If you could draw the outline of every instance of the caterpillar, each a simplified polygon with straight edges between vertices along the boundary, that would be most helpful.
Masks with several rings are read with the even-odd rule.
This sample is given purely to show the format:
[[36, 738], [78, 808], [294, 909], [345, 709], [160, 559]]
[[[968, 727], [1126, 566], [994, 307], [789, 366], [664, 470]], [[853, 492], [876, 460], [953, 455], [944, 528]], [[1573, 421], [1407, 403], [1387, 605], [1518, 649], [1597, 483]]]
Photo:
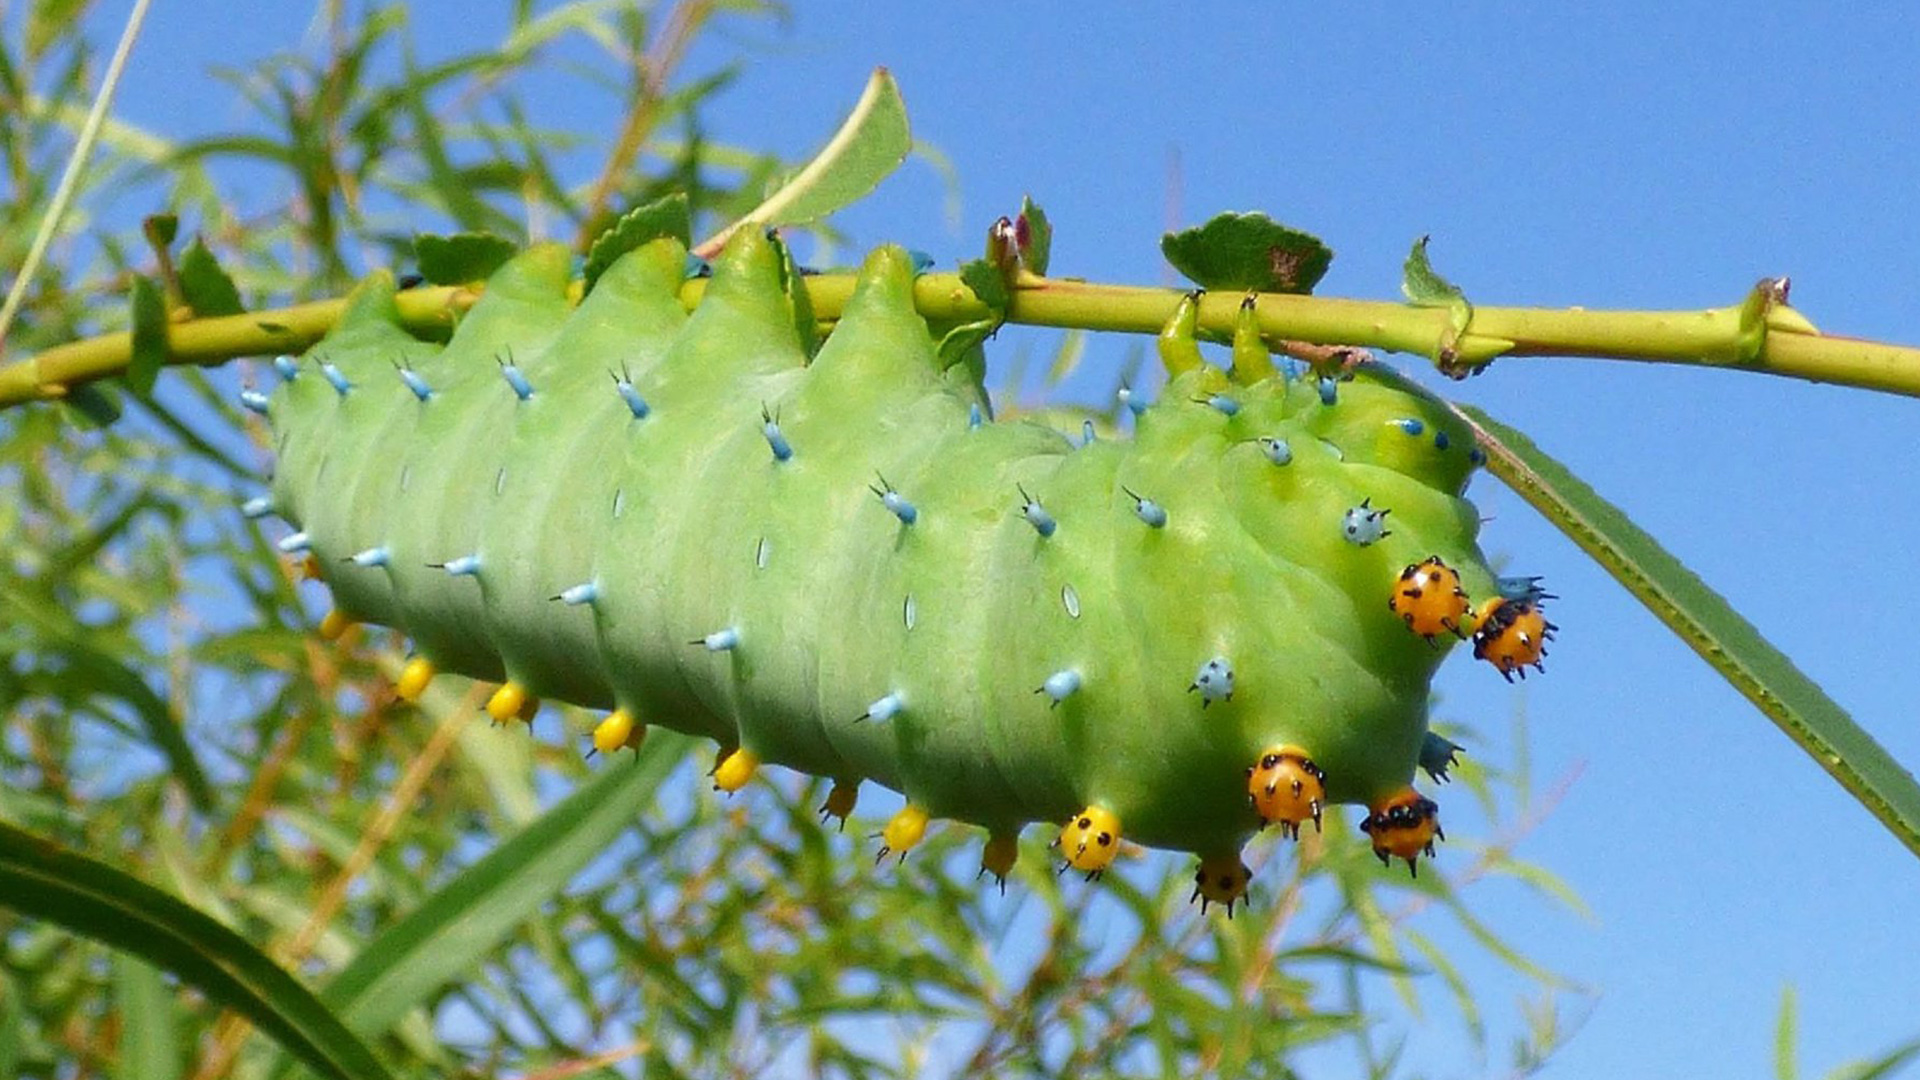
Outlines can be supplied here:
[[1442, 779], [1457, 747], [1427, 730], [1428, 685], [1439, 662], [1462, 640], [1509, 678], [1539, 664], [1550, 635], [1536, 581], [1496, 579], [1475, 541], [1481, 519], [1462, 493], [1481, 459], [1469, 433], [1440, 403], [1366, 363], [1324, 377], [1275, 366], [1250, 317], [1235, 336], [1232, 372], [1201, 361], [1189, 299], [1160, 339], [1170, 378], [1154, 403], [1130, 393], [1133, 437], [1075, 439], [1034, 420], [997, 420], [977, 363], [942, 363], [938, 337], [913, 307], [914, 260], [898, 247], [873, 251], [836, 326], [816, 345], [813, 317], [778, 239], [744, 229], [717, 258], [702, 300], [690, 315], [678, 299], [689, 256], [680, 241], [659, 238], [622, 256], [580, 297], [565, 249], [536, 245], [501, 266], [443, 346], [402, 330], [389, 275], [363, 282], [336, 327], [304, 356], [278, 358], [279, 386], [242, 397], [269, 421], [277, 461], [270, 495], [253, 506], [293, 526], [281, 549], [306, 558], [333, 594], [326, 636], [359, 621], [397, 627], [413, 644], [397, 693], [413, 700], [438, 671], [501, 684], [486, 706], [496, 722], [530, 718], [544, 697], [608, 711], [592, 738], [601, 753], [633, 745], [652, 723], [716, 740], [715, 788], [735, 792], [768, 762], [833, 780], [822, 818], [850, 815], [862, 781], [899, 790], [907, 803], [882, 829], [880, 854], [905, 856], [937, 818], [985, 828], [983, 868], [1005, 883], [1024, 825], [1052, 822], [1061, 865], [1099, 877], [1126, 841], [1197, 854], [1195, 899], [1232, 908], [1248, 888], [1242, 843], [1269, 824], [1295, 838], [1331, 804], [1359, 804], [1376, 855], [1416, 865], [1442, 835], [1436, 804], [1411, 786], [1416, 767]]

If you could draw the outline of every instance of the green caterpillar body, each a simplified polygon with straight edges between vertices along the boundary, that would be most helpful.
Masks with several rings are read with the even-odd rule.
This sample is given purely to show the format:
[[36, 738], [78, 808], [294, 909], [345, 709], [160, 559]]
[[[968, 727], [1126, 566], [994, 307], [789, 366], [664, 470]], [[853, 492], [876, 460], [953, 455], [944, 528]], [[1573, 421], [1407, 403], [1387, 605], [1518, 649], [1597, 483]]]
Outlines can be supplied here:
[[[1246, 778], [1267, 751], [1293, 747], [1320, 799], [1382, 808], [1406, 791], [1427, 739], [1428, 682], [1449, 648], [1388, 601], [1396, 582], [1436, 555], [1467, 596], [1495, 596], [1496, 585], [1475, 542], [1479, 515], [1460, 495], [1473, 468], [1471, 435], [1442, 406], [1363, 369], [1329, 395], [1311, 380], [1275, 376], [1241, 386], [1210, 366], [1177, 374], [1128, 439], [1074, 441], [1036, 422], [994, 422], [977, 367], [939, 363], [935, 337], [914, 307], [911, 262], [898, 248], [875, 251], [832, 334], [813, 352], [811, 319], [777, 242], [746, 230], [728, 247], [690, 317], [679, 302], [686, 251], [667, 239], [625, 255], [575, 304], [564, 250], [530, 249], [495, 274], [445, 346], [422, 343], [401, 330], [386, 278], [362, 286], [339, 325], [265, 402], [279, 453], [272, 503], [301, 532], [283, 547], [311, 550], [344, 618], [399, 627], [433, 667], [715, 738], [747, 771], [763, 760], [843, 781], [873, 780], [904, 793], [920, 817], [959, 818], [1006, 837], [1027, 822], [1075, 819], [1108, 849], [1125, 835], [1149, 845], [1229, 858], [1265, 818], [1297, 830], [1302, 813], [1270, 814]], [[1068, 835], [1068, 863], [1098, 872], [1111, 854], [1079, 852]], [[901, 851], [919, 837], [913, 825], [887, 834]]]

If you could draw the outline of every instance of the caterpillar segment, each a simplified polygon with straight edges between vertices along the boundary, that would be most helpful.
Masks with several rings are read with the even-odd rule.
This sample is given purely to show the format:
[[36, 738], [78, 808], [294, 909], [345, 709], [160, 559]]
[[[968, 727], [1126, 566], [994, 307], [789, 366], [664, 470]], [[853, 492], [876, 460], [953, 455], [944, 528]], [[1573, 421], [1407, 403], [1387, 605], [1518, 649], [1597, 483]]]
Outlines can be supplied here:
[[[529, 718], [543, 697], [608, 712], [591, 737], [596, 753], [637, 745], [644, 717], [725, 746], [714, 783], [734, 791], [764, 762], [823, 777], [871, 779], [908, 797], [881, 834], [882, 855], [910, 851], [934, 819], [957, 819], [989, 830], [983, 869], [1004, 880], [1023, 824], [1066, 821], [1057, 846], [1067, 866], [1098, 877], [1128, 840], [1202, 854], [1217, 871], [1197, 899], [1230, 906], [1245, 894], [1233, 851], [1265, 824], [1293, 834], [1333, 803], [1382, 807], [1426, 763], [1428, 682], [1467, 622], [1457, 602], [1500, 593], [1476, 541], [1480, 515], [1461, 495], [1477, 462], [1469, 432], [1441, 403], [1367, 363], [1352, 366], [1334, 394], [1267, 358], [1251, 304], [1235, 326], [1234, 377], [1203, 360], [1195, 334], [1199, 294], [1181, 300], [1159, 342], [1170, 381], [1156, 401], [1129, 400], [1134, 435], [1081, 442], [1034, 421], [995, 421], [977, 362], [946, 365], [913, 302], [913, 260], [897, 247], [871, 253], [831, 335], [816, 343], [800, 277], [776, 239], [743, 229], [720, 256], [695, 311], [680, 304], [686, 249], [663, 239], [622, 256], [581, 299], [562, 248], [534, 247], [499, 269], [444, 345], [417, 340], [401, 329], [390, 275], [376, 275], [355, 291], [338, 326], [261, 398], [280, 463], [261, 511], [279, 514], [325, 574], [339, 619], [397, 627], [414, 645], [397, 690], [411, 701], [439, 671], [500, 684], [486, 710], [498, 722]], [[1508, 600], [1472, 619], [1475, 650], [1506, 673], [1537, 662], [1552, 631], [1532, 599]], [[1393, 856], [1428, 842], [1396, 816], [1372, 836]], [[845, 822], [857, 787], [838, 779], [821, 811]], [[1421, 596], [1406, 596], [1405, 567], [1421, 579]]]

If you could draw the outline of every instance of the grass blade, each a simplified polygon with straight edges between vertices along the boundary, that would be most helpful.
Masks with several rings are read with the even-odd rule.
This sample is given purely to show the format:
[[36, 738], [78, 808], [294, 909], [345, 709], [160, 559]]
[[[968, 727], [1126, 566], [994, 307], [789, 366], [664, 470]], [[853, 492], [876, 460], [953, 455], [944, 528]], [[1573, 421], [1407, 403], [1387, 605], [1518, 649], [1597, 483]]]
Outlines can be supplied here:
[[1599, 563], [1829, 773], [1903, 844], [1920, 856], [1920, 784], [1863, 728], [1718, 594], [1615, 507], [1523, 435], [1469, 406], [1457, 406], [1488, 456], [1488, 468]]
[[234, 932], [176, 898], [107, 865], [66, 850], [47, 840], [0, 822], [0, 905], [32, 918], [43, 919], [146, 960], [243, 1015], [323, 1075], [344, 1080], [387, 1080], [390, 1074], [337, 1017], [298, 981]]
[[374, 938], [321, 994], [357, 1033], [369, 1038], [384, 1033], [437, 988], [460, 979], [565, 886], [571, 878], [631, 824], [655, 787], [689, 752], [692, 740], [658, 730], [649, 732], [636, 761], [611, 760], [573, 794], [441, 888], [421, 906]]
[[114, 956], [116, 1003], [121, 1027], [119, 1074], [125, 1080], [177, 1080], [182, 1071], [175, 998], [158, 970], [125, 952]]

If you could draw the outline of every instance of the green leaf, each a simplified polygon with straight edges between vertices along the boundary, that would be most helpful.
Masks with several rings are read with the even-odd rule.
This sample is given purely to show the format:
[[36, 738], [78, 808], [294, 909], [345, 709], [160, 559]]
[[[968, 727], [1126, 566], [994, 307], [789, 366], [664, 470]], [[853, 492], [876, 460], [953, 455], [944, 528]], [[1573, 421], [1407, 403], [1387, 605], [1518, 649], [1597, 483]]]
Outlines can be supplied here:
[[1311, 234], [1277, 223], [1262, 212], [1220, 214], [1199, 227], [1162, 235], [1161, 247], [1164, 257], [1181, 273], [1205, 289], [1309, 294], [1330, 267], [1334, 252]]
[[1461, 289], [1437, 273], [1431, 265], [1426, 250], [1430, 237], [1422, 236], [1412, 247], [1404, 265], [1402, 287], [1403, 293], [1414, 306], [1446, 308], [1449, 312], [1450, 332], [1439, 341], [1433, 358], [1451, 375], [1455, 344], [1471, 322], [1473, 309]]
[[74, 386], [61, 400], [64, 405], [70, 408], [88, 425], [103, 429], [118, 421], [123, 413], [121, 407], [112, 390], [99, 382]]
[[1031, 196], [1023, 196], [1021, 209], [1016, 222], [1016, 235], [1023, 238], [1020, 245], [1020, 252], [1023, 263], [1034, 274], [1044, 276], [1050, 263], [1050, 256], [1052, 232], [1050, 224], [1042, 208], [1031, 200]]
[[414, 240], [418, 270], [428, 283], [438, 285], [455, 285], [484, 280], [517, 252], [516, 244], [506, 239], [489, 233], [463, 233], [450, 236], [419, 234]]
[[1920, 856], [1920, 783], [1834, 701], [1715, 592], [1620, 511], [1521, 434], [1468, 405], [1455, 408], [1472, 425], [1492, 471], [1591, 556], [1827, 771], [1902, 843]]
[[124, 952], [114, 955], [115, 996], [120, 1025], [119, 1070], [124, 1080], [176, 1080], [182, 1073], [176, 999], [157, 969]]
[[1012, 294], [1004, 272], [985, 258], [970, 261], [962, 266], [959, 273], [962, 282], [972, 290], [978, 299], [992, 310], [996, 318], [1003, 318], [1011, 302]]
[[143, 233], [157, 255], [164, 258], [178, 235], [178, 216], [171, 214], [156, 214], [143, 219]]
[[588, 248], [584, 270], [584, 289], [590, 293], [599, 276], [621, 256], [658, 238], [673, 237], [688, 246], [691, 242], [691, 220], [689, 202], [685, 193], [676, 193], [635, 208], [622, 216], [615, 224], [597, 237]]
[[206, 247], [200, 237], [196, 236], [182, 255], [178, 270], [179, 282], [184, 300], [198, 318], [213, 317], [240, 314], [244, 309], [233, 281]]
[[114, 868], [63, 849], [50, 841], [0, 822], [0, 905], [32, 918], [40, 918], [134, 955], [174, 974], [215, 1001], [238, 1012], [322, 1074], [342, 1080], [387, 1080], [388, 1072], [344, 1024], [292, 976], [234, 932], [172, 896]]
[[437, 891], [426, 902], [373, 939], [321, 994], [354, 1031], [370, 1039], [383, 1033], [446, 984], [459, 981], [486, 958], [519, 926], [565, 888], [572, 877], [635, 821], [636, 808], [647, 805], [655, 788], [691, 749], [693, 740], [660, 730], [650, 731], [635, 761], [617, 754], [577, 791]]
[[904, 103], [888, 70], [878, 67], [871, 76], [859, 100], [830, 141], [803, 167], [794, 173], [762, 203], [726, 229], [699, 245], [695, 253], [707, 258], [721, 249], [732, 233], [741, 227], [808, 223], [824, 217], [864, 197], [903, 162], [912, 149], [912, 139]]
[[24, 1005], [21, 988], [10, 974], [0, 970], [0, 1076], [19, 1076], [21, 1059], [25, 1056]]
[[1774, 1052], [1774, 1069], [1776, 1080], [1797, 1080], [1798, 1070], [1796, 1055], [1797, 1035], [1797, 996], [1792, 986], [1788, 986], [1783, 989], [1775, 1027]]
[[143, 275], [134, 277], [131, 295], [131, 356], [125, 379], [136, 394], [144, 396], [150, 394], [168, 354], [167, 314], [166, 305], [160, 288], [148, 277]]

